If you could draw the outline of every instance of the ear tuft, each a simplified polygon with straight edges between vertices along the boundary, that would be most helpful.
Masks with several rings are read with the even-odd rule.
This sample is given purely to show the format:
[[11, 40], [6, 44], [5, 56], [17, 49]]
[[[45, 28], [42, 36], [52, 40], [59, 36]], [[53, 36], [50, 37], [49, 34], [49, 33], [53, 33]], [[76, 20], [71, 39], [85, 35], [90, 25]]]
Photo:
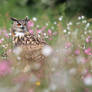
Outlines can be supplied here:
[[28, 21], [30, 20], [27, 15], [25, 18], [25, 21], [29, 22]]
[[17, 21], [17, 19], [12, 17], [10, 19], [13, 21]]

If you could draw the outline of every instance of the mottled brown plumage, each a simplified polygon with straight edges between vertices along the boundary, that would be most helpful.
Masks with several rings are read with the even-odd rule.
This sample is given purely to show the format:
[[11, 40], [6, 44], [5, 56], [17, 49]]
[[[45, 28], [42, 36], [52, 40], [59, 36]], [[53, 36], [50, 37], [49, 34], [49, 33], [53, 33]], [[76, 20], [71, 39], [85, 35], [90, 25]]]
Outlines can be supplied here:
[[[40, 62], [44, 62], [45, 58], [44, 54], [43, 56], [41, 52], [43, 47], [48, 44], [45, 42], [46, 41], [36, 35], [32, 34], [31, 35], [28, 31], [27, 25], [28, 19], [27, 18], [23, 20], [18, 20], [14, 18], [11, 19], [14, 21], [11, 31], [13, 40], [14, 48], [19, 47], [22, 49], [21, 53], [18, 55], [21, 57], [21, 61], [23, 61], [27, 63]], [[16, 36], [16, 31], [17, 32], [20, 34], [22, 33], [21, 37], [20, 35], [17, 35]], [[23, 26], [26, 26], [24, 28], [26, 29], [22, 29]], [[22, 21], [22, 25], [21, 23]]]

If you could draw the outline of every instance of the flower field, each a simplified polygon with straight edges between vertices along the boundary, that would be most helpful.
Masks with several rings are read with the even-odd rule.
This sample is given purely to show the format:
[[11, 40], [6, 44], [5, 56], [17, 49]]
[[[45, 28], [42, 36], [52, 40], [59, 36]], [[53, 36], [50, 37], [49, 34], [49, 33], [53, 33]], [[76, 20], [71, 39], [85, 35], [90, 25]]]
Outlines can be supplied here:
[[[43, 48], [42, 53], [44, 55], [47, 57], [47, 61], [45, 63], [44, 68], [37, 73], [36, 74], [30, 71], [30, 65], [24, 67], [22, 60], [21, 62], [21, 57], [18, 56], [18, 53], [20, 53], [20, 48], [14, 49], [13, 51], [14, 46], [13, 46], [11, 33], [10, 29], [11, 25], [11, 22], [9, 22], [9, 26], [7, 29], [7, 25], [6, 25], [0, 29], [0, 92], [91, 92], [92, 90], [92, 26], [91, 21], [86, 18], [85, 16], [81, 16], [75, 17], [70, 20], [63, 16], [58, 16], [55, 20], [51, 21], [47, 18], [49, 17], [44, 17], [42, 20], [37, 17], [32, 17], [28, 23], [28, 26], [30, 34], [36, 34], [40, 37], [46, 40], [46, 42], [50, 45]], [[42, 66], [38, 63], [36, 63], [32, 65], [35, 70]], [[5, 23], [8, 23], [9, 19], [9, 17], [7, 17], [7, 22]]]

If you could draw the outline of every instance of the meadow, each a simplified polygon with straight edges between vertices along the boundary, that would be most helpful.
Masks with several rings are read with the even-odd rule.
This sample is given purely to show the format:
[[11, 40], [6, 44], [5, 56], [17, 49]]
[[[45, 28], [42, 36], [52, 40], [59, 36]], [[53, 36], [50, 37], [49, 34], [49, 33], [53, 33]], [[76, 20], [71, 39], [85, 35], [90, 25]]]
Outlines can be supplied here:
[[[45, 17], [42, 19], [38, 17], [34, 17], [30, 18], [29, 26], [30, 28], [29, 32], [32, 34], [36, 33], [38, 34], [42, 34], [43, 37], [51, 47], [44, 48], [46, 49], [46, 52], [44, 52], [48, 57], [46, 64], [45, 70], [45, 74], [46, 74], [44, 78], [39, 79], [39, 76], [37, 76], [33, 74], [30, 75], [30, 80], [29, 77], [29, 68], [23, 70], [22, 66], [21, 65], [22, 61], [21, 61], [20, 57], [13, 55], [14, 54], [12, 51], [13, 47], [11, 34], [10, 27], [12, 22], [10, 22], [8, 15], [7, 18], [7, 23], [9, 20], [8, 27], [6, 25], [1, 28], [0, 31], [0, 79], [0, 90], [2, 90], [2, 92], [6, 92], [8, 89], [9, 91], [8, 92], [75, 92], [91, 92], [92, 88], [91, 89], [92, 83], [92, 50], [91, 45], [92, 47], [92, 36], [91, 38], [92, 32], [92, 26], [91, 21], [86, 18], [86, 17], [82, 15], [83, 16], [76, 16], [69, 20], [64, 16], [60, 16], [56, 18], [52, 21], [50, 21], [48, 17]], [[38, 65], [38, 64], [34, 66], [35, 68], [40, 65]], [[6, 54], [7, 52], [7, 56]]]
[[[84, 9], [84, 7], [81, 9], [80, 7], [78, 8], [74, 8], [70, 7], [73, 11], [68, 10], [66, 14], [67, 5], [66, 3], [55, 5], [55, 1], [60, 1], [58, 0], [54, 0], [50, 1], [48, 0], [48, 4], [45, 0], [40, 1], [42, 0], [35, 1], [37, 0], [32, 0], [33, 2], [29, 2], [30, 0], [22, 0], [22, 2], [18, 0], [10, 0], [10, 2], [7, 1], [9, 0], [4, 0], [0, 2], [0, 92], [92, 92], [92, 19], [85, 15], [82, 11], [76, 13], [74, 12]], [[11, 27], [13, 22], [10, 19], [10, 17], [14, 17], [18, 19], [24, 19], [26, 15], [27, 16], [28, 16], [30, 20], [28, 23], [29, 29], [30, 34], [36, 34], [44, 39], [45, 39], [48, 44], [48, 46], [44, 47], [42, 51], [42, 52], [47, 58], [47, 59], [41, 71], [37, 71], [37, 69], [41, 68], [40, 64], [36, 62], [31, 64], [24, 68], [24, 64], [19, 55], [16, 55], [20, 52], [20, 48], [14, 49], [11, 32]], [[31, 65], [37, 72], [36, 74], [31, 71]], [[78, 5], [84, 5], [84, 1], [83, 2]], [[70, 0], [73, 2], [70, 5], [74, 4], [73, 0]], [[85, 10], [88, 15], [88, 12], [92, 14], [88, 11]], [[74, 6], [78, 7], [77, 4]], [[86, 0], [86, 4], [87, 2], [89, 0]]]

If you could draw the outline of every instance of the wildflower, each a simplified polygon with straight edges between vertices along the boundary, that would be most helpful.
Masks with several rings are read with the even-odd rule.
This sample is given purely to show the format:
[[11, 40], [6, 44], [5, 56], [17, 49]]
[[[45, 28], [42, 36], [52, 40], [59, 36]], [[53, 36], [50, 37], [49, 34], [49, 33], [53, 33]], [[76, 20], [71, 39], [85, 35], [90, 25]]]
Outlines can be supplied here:
[[44, 56], [48, 56], [51, 55], [52, 51], [52, 48], [49, 46], [47, 45], [42, 48], [42, 53]]
[[28, 31], [32, 34], [33, 34], [33, 30], [31, 29]]
[[86, 63], [87, 59], [85, 57], [81, 56], [77, 56], [76, 60], [78, 64], [82, 63], [82, 64]]
[[70, 26], [67, 26], [67, 29], [70, 30]]
[[50, 35], [51, 37], [52, 33], [52, 32], [49, 28], [48, 31], [48, 35]]
[[92, 32], [92, 30], [87, 31], [90, 33]]
[[69, 21], [68, 26], [72, 25], [72, 22], [70, 22]]
[[0, 45], [2, 42], [2, 40], [0, 40]]
[[36, 83], [37, 86], [40, 86], [40, 82], [38, 80]]
[[69, 31], [68, 34], [69, 35], [72, 33]]
[[37, 21], [37, 18], [35, 17], [33, 17], [33, 21]]
[[71, 45], [73, 45], [69, 42], [65, 44], [65, 48], [70, 48]]
[[65, 28], [63, 32], [66, 33], [67, 31]]
[[87, 33], [85, 30], [84, 34], [86, 35]]
[[2, 41], [4, 41], [4, 38], [1, 38]]
[[75, 54], [78, 55], [80, 54], [80, 50], [78, 48], [76, 51], [75, 49]]
[[90, 41], [90, 37], [89, 35], [86, 39], [86, 42], [89, 43]]
[[92, 51], [91, 48], [88, 48], [84, 50], [84, 53], [88, 55], [92, 55]]
[[0, 76], [3, 76], [10, 73], [11, 71], [10, 66], [10, 62], [6, 61], [1, 61], [0, 64]]
[[5, 33], [5, 37], [9, 38], [7, 37], [9, 37], [7, 33]]
[[86, 16], [81, 16], [81, 19], [84, 19], [85, 17]]
[[41, 26], [37, 25], [36, 27], [39, 28]]
[[81, 16], [80, 17], [79, 15], [78, 20], [81, 20]]
[[88, 22], [85, 20], [83, 20], [82, 23], [86, 24]]
[[7, 34], [10, 36], [11, 36], [11, 33]]
[[90, 25], [90, 23], [87, 23], [85, 27], [85, 30], [87, 30], [87, 29]]
[[88, 85], [92, 85], [92, 75], [88, 74], [89, 75], [86, 75], [83, 79], [84, 84], [90, 86]]
[[59, 21], [62, 21], [63, 17], [62, 15], [60, 18], [59, 16]]
[[34, 23], [32, 21], [28, 21], [28, 24], [27, 24], [29, 28], [34, 26]]
[[39, 28], [37, 31], [38, 34], [42, 32], [41, 28], [40, 30]]

